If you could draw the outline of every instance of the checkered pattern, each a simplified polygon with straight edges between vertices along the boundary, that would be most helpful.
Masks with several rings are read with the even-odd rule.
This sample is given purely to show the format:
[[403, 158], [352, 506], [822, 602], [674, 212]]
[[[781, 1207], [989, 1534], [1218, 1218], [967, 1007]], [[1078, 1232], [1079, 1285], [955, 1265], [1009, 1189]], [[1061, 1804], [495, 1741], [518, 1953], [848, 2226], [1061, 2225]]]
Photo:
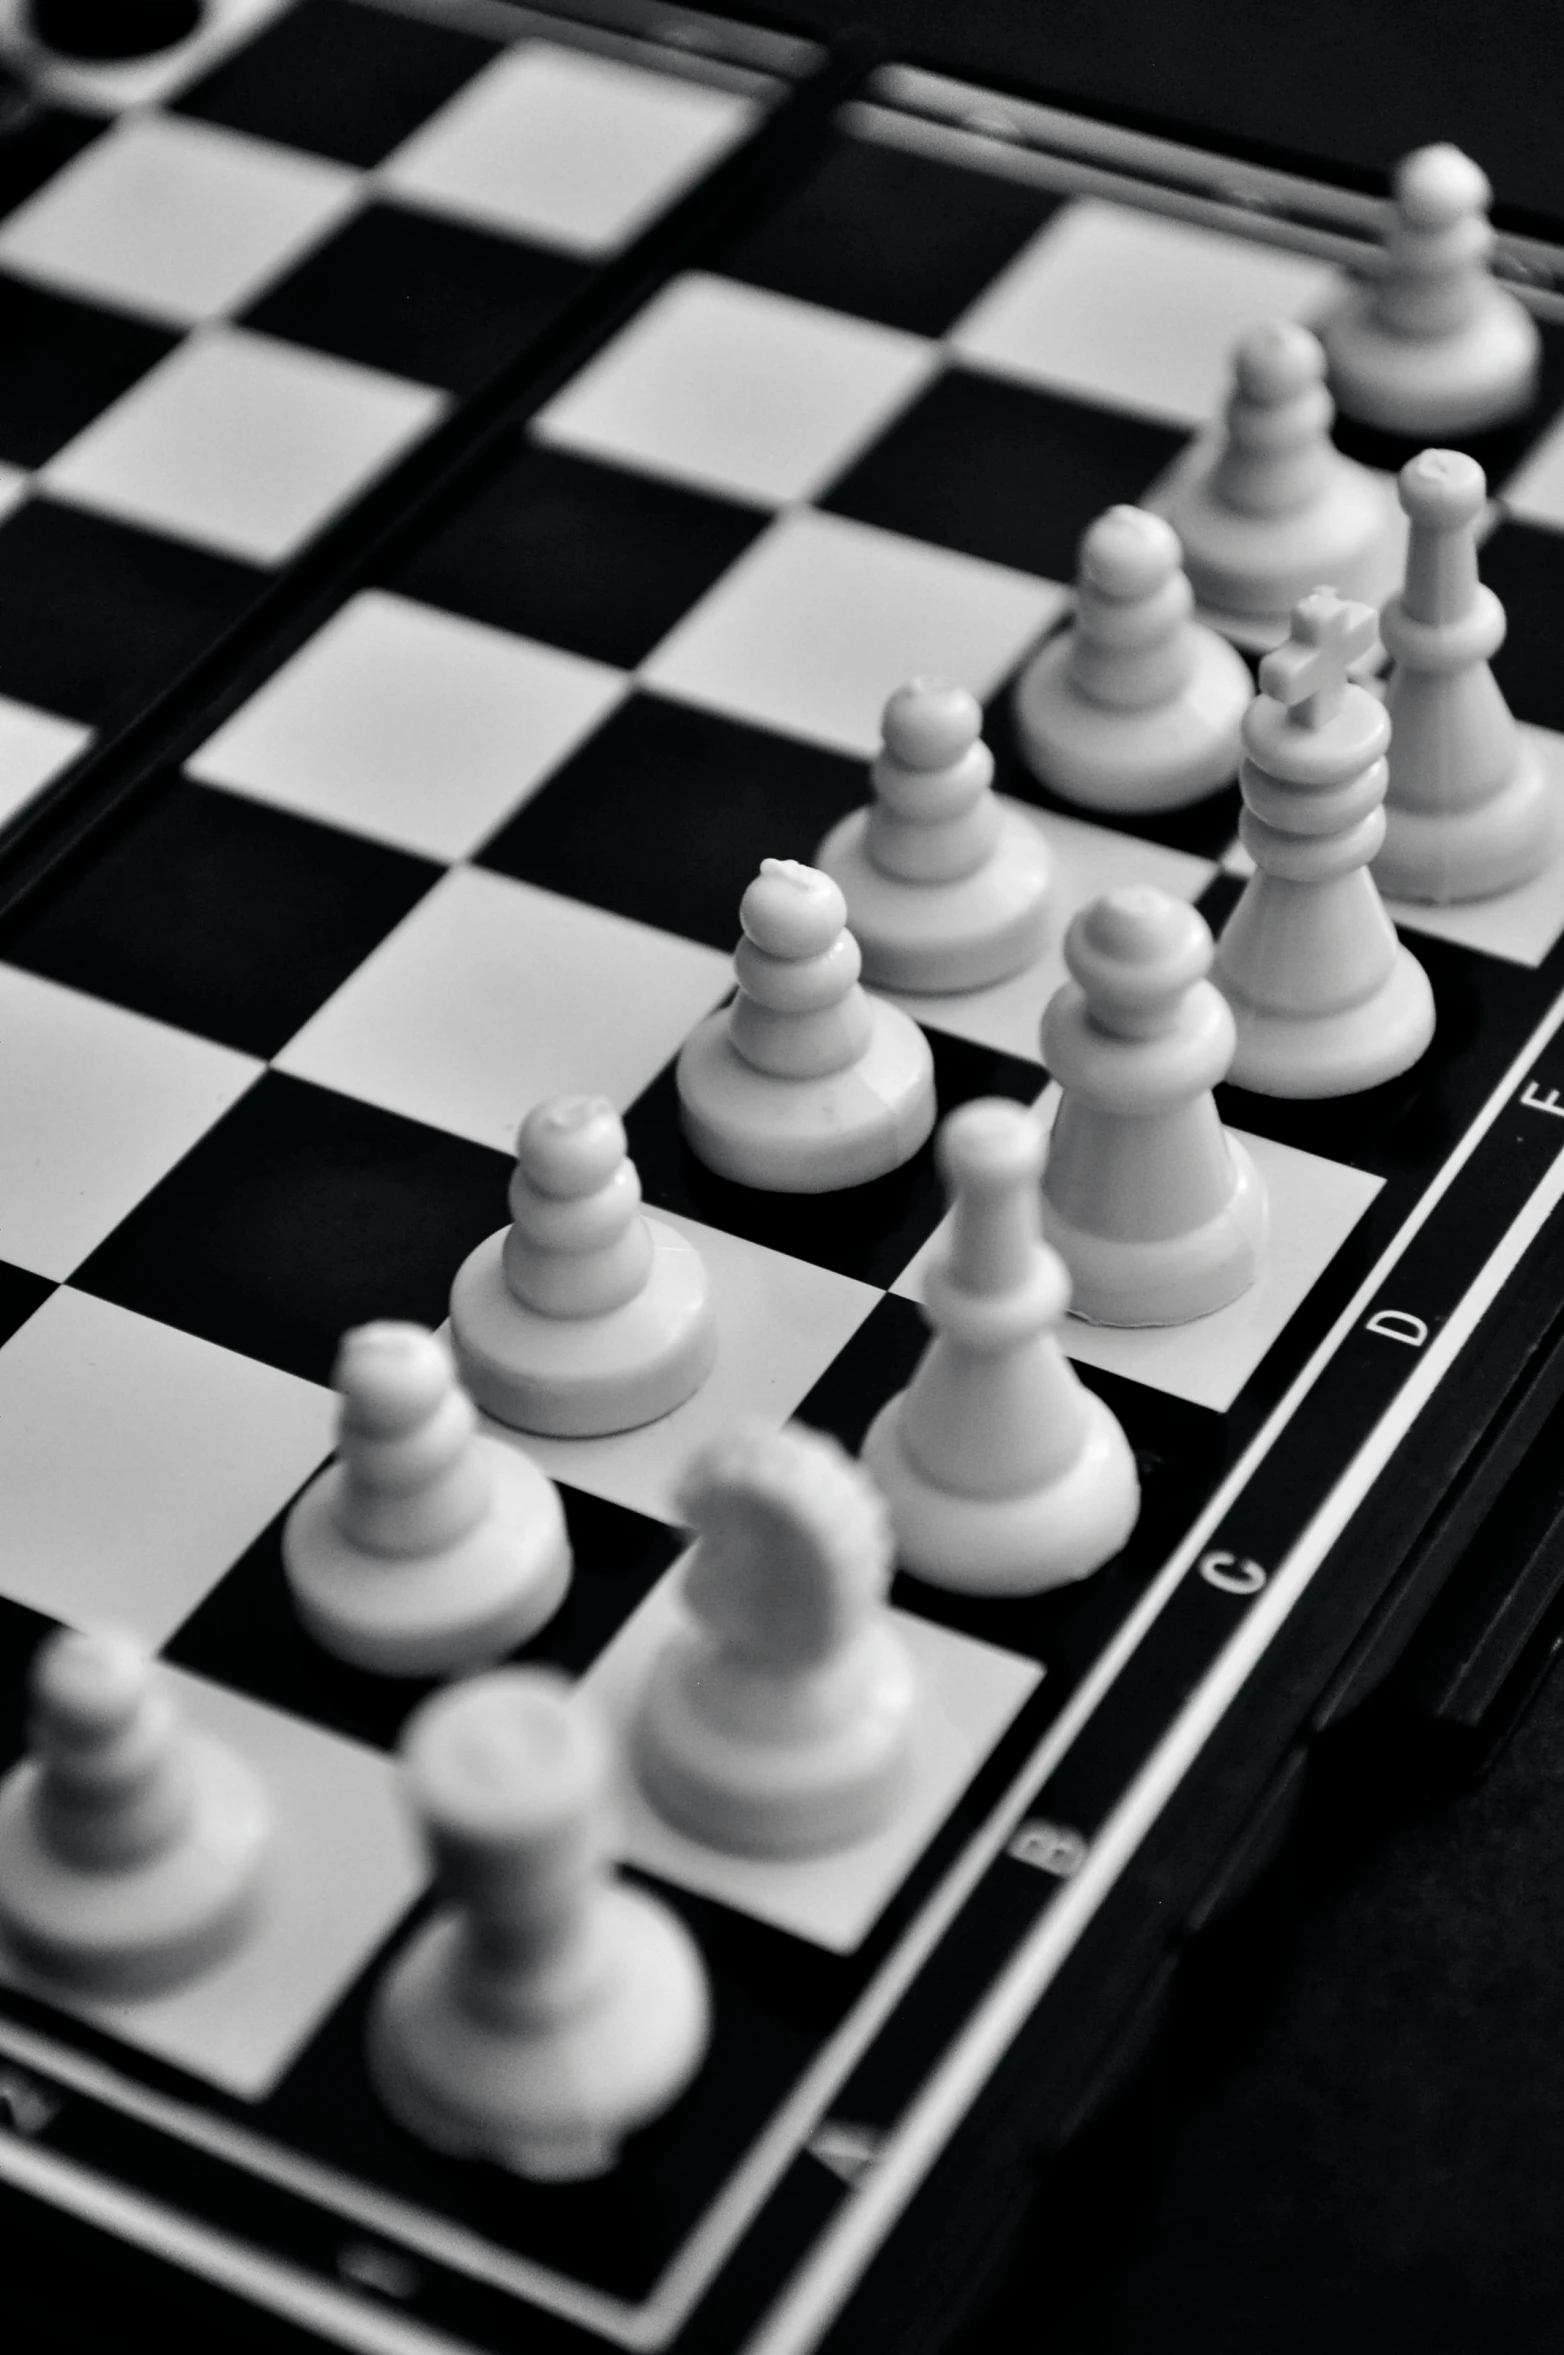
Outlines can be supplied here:
[[276, 570], [304, 550], [469, 392], [529, 345], [642, 230], [751, 129], [764, 100], [529, 34], [512, 39], [358, 0], [225, 0], [200, 39], [128, 74], [61, 68], [48, 85], [58, 102], [28, 134], [29, 157], [0, 189], [0, 648], [0, 823], [92, 741], [132, 717], [253, 604]]
[[[985, 700], [1001, 778], [1055, 850], [1061, 911], [1134, 876], [1226, 912], [1233, 796], [1155, 826], [1088, 822], [1051, 805], [1015, 759], [1007, 694], [1020, 662], [1063, 615], [1076, 539], [1104, 503], [1145, 493], [1200, 425], [1234, 330], [1255, 309], [1313, 311], [1328, 285], [1314, 265], [843, 134], [787, 201], [648, 305], [382, 578], [362, 587], [99, 846], [0, 936], [0, 1086], [23, 1110], [0, 1154], [0, 1589], [16, 1652], [52, 1617], [93, 1620], [110, 1604], [176, 1665], [188, 1704], [269, 1751], [269, 1770], [366, 1835], [345, 1938], [228, 1985], [225, 2047], [200, 1996], [106, 2023], [122, 2041], [246, 2098], [270, 2132], [410, 2203], [450, 2206], [450, 2181], [373, 2106], [357, 2059], [363, 1981], [419, 1885], [395, 1822], [388, 1753], [415, 1693], [330, 1662], [299, 1631], [280, 1575], [280, 1519], [332, 1440], [328, 1370], [341, 1329], [374, 1314], [441, 1321], [454, 1268], [500, 1222], [516, 1120], [545, 1093], [599, 1089], [623, 1109], [649, 1206], [699, 1244], [712, 1275], [722, 1346], [707, 1387], [662, 1425], [586, 1443], [517, 1440], [562, 1483], [577, 1566], [570, 1598], [528, 1653], [586, 1677], [620, 1715], [675, 1604], [676, 1475], [697, 1441], [741, 1411], [813, 1421], [853, 1445], [921, 1351], [920, 1276], [945, 1212], [930, 1153], [848, 1197], [771, 1198], [711, 1177], [681, 1143], [672, 1071], [680, 1041], [728, 989], [737, 899], [764, 854], [802, 856], [860, 798], [885, 694], [918, 670], [955, 672]], [[1070, 1333], [1071, 1352], [1123, 1419], [1147, 1472], [1148, 1513], [1123, 1560], [1082, 1594], [987, 1618], [926, 1592], [900, 1595], [944, 1731], [912, 1835], [838, 1872], [723, 1863], [633, 1817], [631, 1851], [698, 1924], [718, 1982], [718, 2053], [686, 2105], [604, 2191], [473, 2207], [492, 2243], [609, 2295], [644, 2296], [963, 1842], [962, 1790], [1014, 1760], [1038, 1683], [1078, 1674], [1165, 1554], [1194, 1478], [1243, 1444], [1352, 1270], [1404, 1145], [1394, 1105], [1308, 1112], [1239, 1106], [1273, 1201], [1279, 1250], [1262, 1286], [1191, 1334]], [[430, 238], [548, 233], [573, 260], [645, 217], [630, 165], [562, 228], [562, 151], [547, 140], [477, 194], [506, 105], [528, 105], [528, 51], [472, 58], [473, 37], [398, 19], [418, 56], [444, 61], [446, 111], [411, 122], [404, 78], [327, 122], [289, 44], [361, 31], [346, 0], [307, 0], [171, 114], [131, 128], [206, 159], [212, 122], [311, 163], [266, 184], [282, 279], [180, 343], [168, 322], [221, 277], [209, 250], [169, 256], [118, 411], [30, 457], [77, 502], [56, 512], [108, 550], [178, 505], [158, 451], [159, 383], [247, 365], [283, 316], [336, 318], [330, 261]], [[1525, 722], [1564, 735], [1548, 618], [1564, 609], [1564, 505], [1544, 438], [1484, 560], [1515, 621], [1502, 673]], [[1036, 1021], [1060, 964], [967, 998], [906, 1003], [929, 1032], [942, 1108], [985, 1094], [1042, 1097]], [[1444, 1001], [1466, 1007], [1496, 958], [1538, 963], [1564, 921], [1551, 904], [1508, 933], [1424, 944]], [[277, 560], [300, 511], [235, 490], [199, 559], [226, 574]], [[757, 2037], [743, 1988], [779, 1930], [801, 2007]], [[405, 395], [411, 385], [365, 342], [287, 355]], [[688, 124], [681, 171], [710, 158], [711, 116]], [[379, 174], [373, 203], [341, 197], [350, 174]]]

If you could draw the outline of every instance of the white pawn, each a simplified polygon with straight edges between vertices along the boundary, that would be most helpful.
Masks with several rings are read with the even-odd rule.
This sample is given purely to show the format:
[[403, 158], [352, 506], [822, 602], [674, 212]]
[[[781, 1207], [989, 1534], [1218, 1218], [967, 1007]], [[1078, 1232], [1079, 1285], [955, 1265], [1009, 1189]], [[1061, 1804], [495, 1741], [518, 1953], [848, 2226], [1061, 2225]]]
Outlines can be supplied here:
[[1031, 1594], [1084, 1576], [1109, 1559], [1125, 1542], [1139, 1514], [1139, 1487], [1133, 1455], [1116, 1417], [1077, 1377], [1057, 1338], [1070, 1298], [1068, 1270], [1040, 1234], [1040, 1179], [1046, 1145], [1035, 1114], [998, 1099], [970, 1103], [948, 1117], [937, 1143], [942, 1172], [956, 1200], [948, 1245], [925, 1279], [926, 1312], [936, 1331], [908, 1387], [881, 1410], [866, 1437], [862, 1458], [888, 1499], [901, 1562], [938, 1586], [995, 1596]]
[[909, 1016], [860, 988], [860, 949], [846, 926], [846, 902], [832, 878], [797, 861], [766, 859], [740, 904], [743, 936], [733, 959], [739, 991], [731, 1005], [709, 1016], [688, 1038], [676, 1065], [682, 1127], [693, 1152], [718, 1175], [768, 1191], [813, 1194], [854, 1186], [885, 1174], [911, 1158], [932, 1131], [935, 1114], [933, 1067], [927, 1040]]
[[693, 1395], [715, 1362], [716, 1329], [704, 1264], [695, 1246], [673, 1227], [642, 1214], [639, 1178], [626, 1152], [624, 1125], [605, 1098], [563, 1097], [533, 1108], [521, 1125], [508, 1201], [513, 1224], [480, 1243], [458, 1270], [450, 1299], [450, 1326], [458, 1367], [478, 1406], [518, 1430], [565, 1437], [590, 1436], [632, 1429], [666, 1415]]
[[827, 1436], [795, 1426], [779, 1432], [757, 1423], [740, 1426], [705, 1448], [688, 1470], [678, 1503], [698, 1537], [681, 1589], [693, 1622], [665, 1646], [648, 1683], [633, 1745], [638, 1776], [649, 1799], [675, 1826], [710, 1846], [754, 1855], [799, 1857], [828, 1851], [869, 1836], [893, 1815], [906, 1792], [918, 1684], [912, 1660], [883, 1603], [892, 1570], [892, 1537], [883, 1504], [865, 1473]]
[[181, 1727], [170, 1692], [135, 1641], [119, 1634], [64, 1632], [47, 1641], [36, 1659], [31, 1678], [30, 1753], [0, 1784], [0, 1929], [16, 1958], [42, 1978], [94, 1999], [155, 1995], [222, 1962], [252, 1927], [262, 1898], [272, 1819], [265, 1793], [250, 1767], [225, 1746]]
[[1248, 332], [1236, 349], [1234, 389], [1226, 411], [1226, 438], [1197, 450], [1168, 497], [1167, 514], [1182, 543], [1188, 574], [1201, 605], [1228, 615], [1263, 620], [1282, 630], [1290, 609], [1318, 583], [1329, 583], [1345, 596], [1373, 597], [1399, 542], [1400, 522], [1390, 485], [1337, 450], [1329, 436], [1334, 407], [1324, 384], [1324, 350], [1308, 329], [1291, 321], [1273, 321]]
[[440, 2152], [491, 2159], [529, 2178], [567, 2181], [601, 2174], [615, 2163], [623, 2137], [668, 2107], [697, 2071], [709, 2036], [709, 2002], [703, 1966], [688, 1933], [665, 1906], [612, 1872], [614, 1759], [604, 1730], [581, 1696], [548, 1671], [508, 1668], [466, 1681], [425, 1703], [410, 1721], [401, 1746], [412, 1802], [431, 1848], [443, 1907], [386, 1971], [374, 1999], [367, 2046], [371, 2074], [389, 2110]]
[[1495, 282], [1490, 267], [1495, 238], [1487, 216], [1492, 190], [1479, 166], [1451, 144], [1422, 147], [1401, 161], [1393, 178], [1395, 210], [1381, 275], [1353, 289], [1322, 328], [1333, 389], [1343, 412], [1368, 424], [1419, 438], [1453, 436], [1498, 425], [1528, 408], [1536, 392], [1541, 340], [1533, 317], [1514, 293]]
[[1379, 627], [1394, 664], [1386, 698], [1391, 724], [1385, 842], [1373, 865], [1377, 882], [1391, 896], [1443, 904], [1500, 893], [1532, 878], [1549, 860], [1557, 839], [1559, 809], [1539, 759], [1518, 729], [1489, 665], [1505, 634], [1505, 613], [1496, 595], [1479, 580], [1475, 532], [1486, 501], [1486, 477], [1475, 459], [1458, 452], [1429, 449], [1402, 467], [1399, 492], [1412, 526], [1404, 588], [1384, 609]]
[[882, 750], [871, 769], [872, 802], [833, 827], [816, 854], [817, 866], [840, 885], [867, 981], [878, 987], [913, 992], [960, 992], [993, 984], [1023, 969], [1042, 952], [1053, 857], [1035, 824], [992, 792], [993, 756], [981, 739], [982, 710], [967, 688], [926, 677], [898, 689], [884, 708]]
[[1062, 1089], [1043, 1180], [1043, 1232], [1070, 1269], [1074, 1313], [1109, 1326], [1157, 1326], [1184, 1322], [1224, 1307], [1254, 1283], [1265, 1241], [1267, 1216], [1264, 1186], [1245, 1148], [1222, 1127], [1211, 1091], [1225, 1077], [1235, 1050], [1235, 1025], [1226, 1001], [1206, 979], [1213, 953], [1210, 931], [1196, 909], [1151, 886], [1122, 888], [1097, 900], [1073, 920], [1064, 947], [1071, 979], [1054, 994], [1042, 1022], [1042, 1059]]
[[322, 1646], [356, 1666], [393, 1676], [447, 1675], [488, 1663], [529, 1639], [556, 1612], [570, 1582], [571, 1554], [560, 1501], [551, 1481], [516, 1450], [481, 1435], [444, 1343], [417, 1325], [380, 1321], [346, 1334], [333, 1377], [343, 1396], [338, 1461], [317, 1476], [290, 1511], [281, 1540], [284, 1566], [302, 1622]]
[[1230, 1076], [1239, 1085], [1273, 1096], [1312, 1098], [1357, 1093], [1407, 1070], [1427, 1048], [1435, 1029], [1432, 995], [1424, 970], [1399, 941], [1368, 868], [1382, 846], [1389, 718], [1377, 697], [1347, 680], [1348, 667], [1375, 642], [1375, 614], [1322, 588], [1298, 605], [1289, 642], [1264, 658], [1261, 691], [1245, 720], [1240, 839], [1257, 866], [1220, 937], [1213, 976], [1236, 1015], [1238, 1044]]
[[1022, 672], [1014, 702], [1021, 753], [1040, 780], [1063, 798], [1093, 809], [1133, 812], [1181, 808], [1231, 780], [1238, 765], [1240, 724], [1253, 690], [1248, 667], [1225, 639], [1192, 617], [1193, 596], [1176, 534], [1164, 519], [1131, 505], [1112, 506], [1090, 526], [1081, 543], [1075, 627], [1049, 641]]

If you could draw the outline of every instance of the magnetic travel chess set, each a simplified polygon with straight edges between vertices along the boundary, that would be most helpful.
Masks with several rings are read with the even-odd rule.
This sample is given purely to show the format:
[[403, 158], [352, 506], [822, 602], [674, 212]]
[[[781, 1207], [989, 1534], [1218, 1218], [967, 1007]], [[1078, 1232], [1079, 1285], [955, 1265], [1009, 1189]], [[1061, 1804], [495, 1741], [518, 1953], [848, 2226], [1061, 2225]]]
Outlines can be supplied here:
[[0, 2181], [289, 2325], [359, 2349], [932, 2346], [1037, 2152], [1066, 2144], [1182, 1950], [1234, 1900], [1318, 1737], [1373, 1690], [1564, 1388], [1564, 952], [1564, 285], [1543, 242], [1490, 238], [1482, 173], [1449, 147], [1421, 151], [1382, 200], [696, 14], [547, 16], [492, 0], [230, 0], [115, 56], [93, 8], [10, 9], [1, 150], [0, 1075], [11, 1116], [0, 1149]]

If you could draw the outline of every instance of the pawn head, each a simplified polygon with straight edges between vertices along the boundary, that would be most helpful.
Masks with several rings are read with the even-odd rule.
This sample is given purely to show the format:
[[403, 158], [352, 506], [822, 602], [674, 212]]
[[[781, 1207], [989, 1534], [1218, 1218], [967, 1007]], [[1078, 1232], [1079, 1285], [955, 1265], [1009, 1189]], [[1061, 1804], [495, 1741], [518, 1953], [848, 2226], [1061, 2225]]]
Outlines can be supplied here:
[[982, 709], [968, 688], [943, 678], [919, 677], [896, 690], [883, 709], [882, 730], [886, 750], [904, 767], [922, 771], [943, 770], [960, 760], [981, 735]]
[[446, 1344], [428, 1329], [411, 1322], [381, 1320], [348, 1330], [341, 1341], [332, 1378], [344, 1401], [344, 1419], [353, 1429], [382, 1438], [417, 1427], [433, 1413], [456, 1382], [453, 1362]]
[[1267, 406], [1283, 402], [1325, 379], [1326, 357], [1320, 341], [1309, 329], [1292, 320], [1276, 319], [1248, 330], [1237, 346], [1235, 361], [1236, 390], [1247, 400]]
[[791, 961], [819, 955], [831, 948], [847, 924], [846, 901], [838, 885], [829, 876], [798, 861], [767, 858], [744, 894], [739, 913], [744, 935], [763, 953]]
[[1474, 521], [1482, 511], [1487, 495], [1486, 475], [1478, 461], [1462, 451], [1426, 449], [1402, 466], [1397, 485], [1401, 504], [1412, 524], [1438, 531], [1459, 529]]
[[1443, 142], [1422, 147], [1405, 157], [1395, 169], [1392, 186], [1397, 209], [1410, 224], [1423, 229], [1437, 229], [1451, 225], [1462, 218], [1485, 213], [1493, 197], [1490, 183], [1479, 165], [1451, 143]]
[[610, 1102], [602, 1096], [578, 1095], [554, 1098], [533, 1108], [522, 1121], [517, 1140], [517, 1157], [520, 1170], [536, 1192], [555, 1199], [574, 1199], [597, 1192], [615, 1176], [627, 1152], [627, 1138], [621, 1119]]
[[1134, 505], [1122, 504], [1108, 508], [1087, 530], [1080, 548], [1080, 570], [1083, 580], [1104, 595], [1117, 600], [1133, 600], [1151, 595], [1180, 569], [1183, 554], [1175, 531], [1164, 519]]
[[1132, 885], [1104, 894], [1077, 914], [1067, 932], [1063, 950], [1068, 969], [1085, 994], [1089, 1013], [1099, 1026], [1117, 1036], [1150, 1036], [1172, 1023], [1185, 992], [1209, 971], [1213, 955], [1212, 934], [1195, 907], [1151, 885]]
[[1006, 1098], [976, 1099], [956, 1109], [943, 1122], [936, 1141], [936, 1165], [950, 1195], [999, 1192], [1040, 1181], [1045, 1154], [1044, 1130], [1031, 1110]]
[[46, 1641], [35, 1658], [31, 1680], [31, 1701], [40, 1746], [47, 1752], [109, 1741], [126, 1728], [141, 1710], [153, 1686], [154, 1670], [146, 1651], [125, 1631], [104, 1629], [89, 1631], [64, 1630]]

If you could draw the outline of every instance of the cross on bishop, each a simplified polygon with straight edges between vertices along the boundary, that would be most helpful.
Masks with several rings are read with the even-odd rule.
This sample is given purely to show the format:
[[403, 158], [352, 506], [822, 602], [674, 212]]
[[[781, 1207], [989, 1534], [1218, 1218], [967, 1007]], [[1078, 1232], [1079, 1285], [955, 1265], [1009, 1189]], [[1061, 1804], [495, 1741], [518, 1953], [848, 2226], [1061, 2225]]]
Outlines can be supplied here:
[[1378, 617], [1370, 606], [1345, 600], [1329, 587], [1319, 587], [1293, 608], [1288, 641], [1264, 657], [1258, 672], [1262, 691], [1287, 707], [1294, 718], [1308, 728], [1319, 728], [1341, 709], [1351, 665], [1372, 650], [1378, 635]]

